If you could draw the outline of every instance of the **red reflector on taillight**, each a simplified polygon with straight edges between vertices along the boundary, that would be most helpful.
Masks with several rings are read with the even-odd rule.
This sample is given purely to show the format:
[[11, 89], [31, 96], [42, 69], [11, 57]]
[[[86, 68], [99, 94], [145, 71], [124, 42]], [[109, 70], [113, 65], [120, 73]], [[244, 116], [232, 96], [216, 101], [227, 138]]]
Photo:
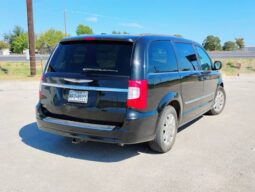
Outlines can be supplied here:
[[129, 80], [128, 83], [128, 97], [127, 106], [131, 108], [142, 110], [146, 109], [147, 105], [147, 89], [148, 85], [147, 84], [147, 80]]
[[93, 41], [91, 40], [96, 40], [96, 38], [90, 37], [86, 37], [82, 40]]

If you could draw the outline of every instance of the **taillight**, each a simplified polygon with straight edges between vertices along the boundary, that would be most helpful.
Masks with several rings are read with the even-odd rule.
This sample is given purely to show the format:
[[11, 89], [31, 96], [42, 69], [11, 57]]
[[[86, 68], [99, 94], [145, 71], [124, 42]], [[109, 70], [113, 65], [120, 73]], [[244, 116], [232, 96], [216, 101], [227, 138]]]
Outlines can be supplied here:
[[146, 109], [147, 105], [147, 89], [148, 85], [147, 84], [147, 80], [129, 80], [128, 83], [128, 97], [127, 106], [131, 108], [142, 110]]
[[86, 37], [82, 39], [84, 40], [91, 41], [96, 40], [96, 38], [92, 37]]

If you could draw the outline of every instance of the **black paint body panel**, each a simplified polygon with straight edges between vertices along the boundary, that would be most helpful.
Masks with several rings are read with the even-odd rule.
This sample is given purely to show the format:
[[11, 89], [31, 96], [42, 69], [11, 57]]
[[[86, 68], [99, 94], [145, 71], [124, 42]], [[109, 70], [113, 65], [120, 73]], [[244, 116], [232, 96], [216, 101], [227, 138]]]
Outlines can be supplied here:
[[[106, 91], [96, 90], [88, 91], [88, 104], [74, 103], [70, 103], [66, 100], [69, 89], [56, 87], [42, 86], [41, 91], [42, 96], [37, 105], [37, 122], [40, 129], [65, 136], [72, 137], [85, 138], [91, 140], [106, 142], [127, 144], [144, 142], [154, 139], [158, 117], [163, 108], [173, 102], [178, 103], [180, 108], [178, 112], [179, 121], [179, 125], [183, 125], [206, 112], [212, 107], [213, 101], [217, 87], [223, 82], [219, 71], [209, 71], [205, 72], [201, 70], [189, 71], [182, 72], [182, 71], [158, 73], [148, 73], [148, 48], [151, 42], [156, 41], [182, 42], [200, 46], [193, 41], [167, 36], [148, 35], [140, 36], [120, 36], [102, 35], [100, 36], [94, 36], [96, 40], [127, 41], [133, 43], [133, 51], [131, 61], [131, 71], [129, 76], [91, 75], [47, 72], [47, 67], [53, 54], [50, 58], [44, 72], [43, 81], [45, 83], [54, 84], [77, 85], [76, 83], [68, 82], [64, 80], [66, 78], [86, 80], [92, 80], [91, 82], [83, 83], [79, 83], [78, 86], [93, 87], [99, 87], [119, 89], [121, 91]], [[148, 86], [147, 108], [142, 111], [127, 108], [127, 98], [128, 80], [147, 80]], [[43, 121], [45, 117], [50, 117], [68, 120], [116, 126], [112, 131], [105, 131], [85, 129], [69, 126], [57, 125]], [[64, 39], [63, 41], [80, 41], [88, 36], [80, 36], [78, 37]]]

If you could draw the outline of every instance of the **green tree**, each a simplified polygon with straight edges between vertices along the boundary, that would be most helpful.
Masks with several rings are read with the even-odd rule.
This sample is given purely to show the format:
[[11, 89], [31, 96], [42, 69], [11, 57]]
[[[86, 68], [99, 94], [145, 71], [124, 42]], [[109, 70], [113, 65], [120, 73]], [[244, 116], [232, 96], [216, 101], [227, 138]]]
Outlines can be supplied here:
[[8, 43], [4, 41], [0, 41], [0, 50], [3, 49], [9, 48], [9, 44]]
[[241, 49], [245, 47], [245, 43], [243, 38], [237, 38], [236, 37], [235, 42], [237, 45], [239, 49]]
[[223, 48], [224, 51], [232, 51], [236, 49], [237, 47], [236, 48], [236, 43], [232, 41], [228, 41], [224, 43]]
[[205, 49], [210, 51], [221, 50], [222, 46], [221, 48], [221, 42], [219, 38], [219, 37], [211, 35], [207, 36], [206, 38], [203, 42], [203, 46]]
[[180, 38], [184, 37], [183, 36], [179, 34], [174, 34], [173, 36]]
[[120, 34], [122, 33], [114, 30], [113, 29], [112, 34]]
[[76, 29], [76, 33], [77, 35], [86, 34], [93, 34], [93, 32], [92, 28], [91, 28], [88, 26], [81, 24], [79, 24]]
[[58, 30], [53, 29], [49, 29], [49, 30], [45, 32], [40, 35], [36, 42], [36, 48], [40, 50], [45, 49], [49, 52], [51, 52], [56, 45], [60, 40], [64, 38], [64, 33]]
[[9, 34], [4, 34], [4, 39], [9, 43], [10, 47], [10, 51], [14, 53], [22, 53], [22, 51], [26, 48], [27, 48], [28, 41], [27, 38], [27, 33], [25, 33], [23, 29], [19, 26], [15, 26], [11, 33], [7, 33]]
[[121, 32], [122, 31], [117, 31], [113, 30], [112, 33], [113, 34], [129, 34], [129, 33], [125, 31]]
[[24, 33], [25, 33], [23, 29], [19, 26], [15, 26], [12, 31], [13, 32], [7, 33], [4, 34], [4, 39], [8, 41], [9, 41], [18, 36]]
[[21, 34], [14, 39], [12, 43], [13, 47], [13, 52], [16, 53], [22, 53], [23, 51], [24, 50], [28, 48], [28, 35], [27, 33], [23, 33]]

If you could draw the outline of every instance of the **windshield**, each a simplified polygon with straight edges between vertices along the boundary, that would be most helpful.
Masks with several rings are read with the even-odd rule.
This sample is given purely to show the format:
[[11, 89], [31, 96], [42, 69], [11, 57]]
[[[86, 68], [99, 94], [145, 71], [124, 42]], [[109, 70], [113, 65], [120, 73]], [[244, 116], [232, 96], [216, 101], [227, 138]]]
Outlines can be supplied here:
[[93, 41], [92, 41], [81, 41], [77, 42], [68, 42], [60, 43], [55, 52], [51, 60], [48, 68], [48, 72], [53, 72], [76, 73], [94, 73], [124, 75], [129, 75], [130, 71], [130, 65], [132, 50], [132, 43], [120, 42]]

